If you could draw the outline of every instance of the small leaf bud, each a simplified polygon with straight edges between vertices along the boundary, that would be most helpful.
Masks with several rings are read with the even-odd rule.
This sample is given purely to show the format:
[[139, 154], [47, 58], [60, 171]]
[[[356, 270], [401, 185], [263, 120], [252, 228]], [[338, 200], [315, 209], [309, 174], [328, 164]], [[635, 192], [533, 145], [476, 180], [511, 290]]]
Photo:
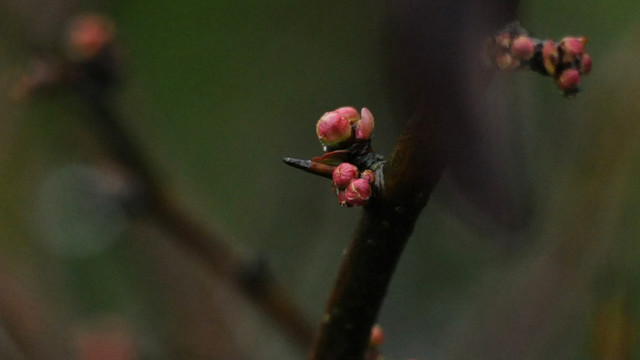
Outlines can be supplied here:
[[373, 131], [374, 127], [374, 119], [372, 113], [366, 108], [362, 108], [361, 113], [361, 119], [355, 123], [356, 139], [361, 140], [369, 140]]
[[348, 118], [341, 116], [337, 111], [332, 111], [324, 114], [318, 121], [316, 125], [316, 132], [319, 139], [324, 146], [334, 147], [347, 140], [351, 137], [352, 132], [352, 128]]
[[513, 42], [511, 49], [512, 55], [521, 60], [527, 61], [531, 59], [534, 55], [535, 51], [535, 44], [532, 39], [525, 35], [517, 37]]
[[351, 182], [348, 186], [345, 191], [347, 203], [354, 206], [364, 205], [369, 199], [371, 195], [372, 191], [371, 186], [367, 180], [363, 179], [356, 179]]
[[351, 182], [359, 177], [359, 173], [358, 169], [355, 165], [345, 162], [336, 167], [332, 175], [333, 184], [340, 189], [345, 189]]

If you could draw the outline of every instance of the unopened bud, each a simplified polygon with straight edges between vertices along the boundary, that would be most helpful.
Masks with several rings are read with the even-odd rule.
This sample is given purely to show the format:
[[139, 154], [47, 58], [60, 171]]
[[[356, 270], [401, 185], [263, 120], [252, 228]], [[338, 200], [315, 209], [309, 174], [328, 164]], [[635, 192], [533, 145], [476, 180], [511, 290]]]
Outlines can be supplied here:
[[351, 182], [359, 177], [359, 173], [358, 169], [355, 165], [345, 162], [337, 166], [333, 172], [332, 177], [333, 183], [337, 188], [342, 189], [346, 188]]
[[584, 51], [584, 45], [586, 41], [586, 37], [566, 37], [562, 39], [559, 45], [563, 52], [563, 62], [570, 62], [583, 55]]
[[509, 32], [504, 32], [495, 36], [495, 41], [498, 46], [507, 49], [510, 47], [512, 38]]
[[527, 36], [522, 35], [524, 36], [520, 36], [513, 41], [511, 49], [512, 55], [521, 60], [528, 61], [533, 57], [535, 50], [535, 44], [532, 39]]
[[324, 114], [318, 121], [316, 125], [316, 132], [319, 139], [323, 144], [330, 147], [334, 147], [347, 140], [351, 137], [352, 131], [351, 125], [349, 122], [348, 118], [341, 116], [341, 114], [335, 111], [331, 111]]
[[340, 205], [341, 206], [345, 207], [349, 206], [346, 194], [346, 191], [343, 189], [338, 189], [336, 193], [337, 198]]
[[544, 42], [542, 50], [543, 62], [546, 72], [551, 75], [555, 75], [557, 66], [559, 61], [558, 51], [554, 42], [549, 39]]
[[384, 341], [385, 336], [382, 328], [379, 324], [375, 324], [372, 328], [371, 330], [370, 339], [370, 345], [374, 347], [378, 347], [382, 345]]
[[519, 67], [520, 63], [519, 60], [515, 59], [514, 58], [510, 53], [503, 53], [505, 54], [500, 54], [496, 59], [497, 64], [499, 68], [499, 69], [504, 70], [513, 69]]
[[374, 127], [374, 119], [372, 113], [366, 108], [362, 108], [361, 113], [361, 119], [355, 123], [356, 139], [359, 140], [369, 140], [373, 131]]
[[360, 178], [367, 180], [370, 184], [374, 184], [375, 182], [376, 177], [374, 171], [370, 170], [371, 169], [366, 169], [361, 173]]
[[589, 74], [591, 70], [592, 65], [592, 61], [590, 55], [586, 54], [584, 54], [581, 60], [580, 67], [580, 72], [583, 74]]
[[372, 191], [371, 186], [367, 180], [363, 179], [356, 179], [351, 182], [345, 190], [346, 198], [348, 204], [354, 206], [364, 205], [369, 199], [371, 195]]
[[80, 16], [71, 23], [68, 33], [68, 48], [71, 57], [83, 60], [97, 55], [100, 51], [113, 42], [114, 30], [114, 26], [112, 21], [102, 16], [93, 14]]
[[354, 107], [346, 106], [347, 107], [342, 107], [335, 110], [334, 111], [340, 115], [340, 116], [345, 118], [350, 122], [348, 123], [353, 124], [357, 121], [360, 120], [360, 116], [357, 111]]
[[573, 92], [577, 89], [581, 82], [581, 78], [578, 70], [570, 68], [563, 71], [558, 78], [557, 83], [559, 88], [566, 92]]

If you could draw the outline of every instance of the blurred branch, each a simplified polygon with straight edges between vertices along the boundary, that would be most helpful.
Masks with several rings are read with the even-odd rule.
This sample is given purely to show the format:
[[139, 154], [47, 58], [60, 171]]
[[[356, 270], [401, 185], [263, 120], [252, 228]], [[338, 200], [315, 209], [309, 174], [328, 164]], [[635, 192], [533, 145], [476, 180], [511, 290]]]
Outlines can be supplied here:
[[[18, 88], [18, 95], [27, 95], [32, 92], [54, 88], [64, 85], [71, 87], [91, 113], [86, 119], [85, 124], [96, 138], [104, 144], [108, 153], [129, 175], [131, 190], [124, 202], [131, 214], [145, 217], [172, 235], [171, 239], [205, 263], [209, 268], [228, 280], [263, 310], [296, 341], [305, 348], [312, 342], [313, 329], [305, 319], [303, 312], [291, 301], [290, 297], [277, 282], [262, 259], [246, 258], [235, 252], [220, 235], [193, 220], [191, 216], [183, 211], [164, 188], [156, 173], [125, 128], [125, 121], [118, 117], [112, 96], [120, 77], [120, 56], [113, 40], [113, 23], [107, 18], [97, 15], [84, 15], [75, 19], [70, 26], [66, 45], [68, 54], [59, 62], [48, 62], [40, 66], [36, 77], [26, 78]], [[41, 76], [43, 69], [54, 76]]]

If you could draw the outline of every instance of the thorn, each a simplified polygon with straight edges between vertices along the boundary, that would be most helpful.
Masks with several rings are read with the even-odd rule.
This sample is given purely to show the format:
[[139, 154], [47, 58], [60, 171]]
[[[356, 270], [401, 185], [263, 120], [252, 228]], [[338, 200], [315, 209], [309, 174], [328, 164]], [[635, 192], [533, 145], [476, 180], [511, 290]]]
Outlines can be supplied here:
[[292, 158], [283, 158], [284, 163], [295, 168], [320, 176], [331, 179], [335, 166], [325, 164], [309, 160], [304, 160]]

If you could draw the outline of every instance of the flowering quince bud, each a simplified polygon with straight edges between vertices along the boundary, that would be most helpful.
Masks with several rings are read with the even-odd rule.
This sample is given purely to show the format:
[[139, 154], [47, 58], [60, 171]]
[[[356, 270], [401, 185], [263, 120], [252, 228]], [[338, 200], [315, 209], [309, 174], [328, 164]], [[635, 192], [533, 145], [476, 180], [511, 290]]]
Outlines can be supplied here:
[[350, 206], [348, 203], [348, 201], [346, 195], [346, 191], [342, 189], [338, 189], [336, 192], [336, 195], [338, 199], [340, 206], [346, 207]]
[[110, 20], [102, 16], [94, 14], [89, 14], [80, 16], [72, 22], [68, 32], [67, 44], [69, 51], [71, 57], [82, 60], [90, 58], [96, 55], [113, 41], [114, 33], [114, 25]]
[[571, 92], [577, 89], [581, 82], [581, 78], [578, 70], [570, 68], [563, 71], [560, 75], [557, 80], [558, 87], [566, 92]]
[[495, 40], [496, 44], [504, 49], [508, 49], [510, 47], [512, 38], [511, 39], [511, 35], [507, 32], [505, 32], [499, 34], [495, 36]]
[[359, 120], [360, 120], [360, 116], [357, 111], [354, 107], [346, 106], [347, 107], [342, 107], [335, 110], [334, 111], [340, 115], [340, 116], [345, 118], [350, 122], [348, 123], [353, 124]]
[[591, 70], [592, 65], [592, 61], [590, 55], [586, 54], [584, 54], [581, 60], [580, 67], [580, 72], [584, 74], [589, 74]]
[[551, 75], [555, 75], [557, 66], [559, 61], [559, 56], [558, 51], [554, 42], [549, 39], [544, 42], [542, 50], [543, 62], [546, 71]]
[[361, 119], [355, 123], [356, 139], [359, 140], [369, 140], [373, 131], [374, 127], [374, 119], [372, 113], [366, 108], [362, 108], [361, 113]]
[[341, 189], [345, 189], [350, 183], [352, 181], [358, 178], [359, 174], [358, 168], [354, 165], [346, 162], [341, 164], [335, 168], [332, 175], [333, 183], [337, 188]]
[[372, 170], [368, 169], [366, 170], [365, 170], [361, 173], [360, 178], [367, 180], [370, 184], [374, 184], [375, 182], [376, 177], [374, 172]]
[[562, 39], [559, 45], [563, 52], [563, 62], [570, 62], [583, 55], [584, 53], [584, 45], [586, 41], [586, 37], [566, 37]]
[[516, 68], [520, 65], [519, 61], [516, 59], [514, 59], [512, 55], [508, 53], [503, 53], [505, 54], [500, 54], [496, 59], [497, 64], [500, 69], [502, 70], [506, 70]]
[[513, 41], [511, 49], [511, 53], [517, 58], [521, 60], [527, 61], [531, 59], [534, 55], [535, 51], [535, 44], [532, 39], [527, 36], [522, 35], [518, 37]]
[[348, 118], [344, 117], [339, 113], [335, 111], [331, 111], [324, 114], [318, 121], [316, 125], [316, 132], [319, 139], [324, 146], [334, 147], [347, 140], [351, 137], [352, 132], [352, 128]]
[[384, 341], [384, 333], [382, 328], [379, 324], [375, 324], [372, 328], [371, 330], [370, 341], [370, 345], [374, 347], [378, 347], [382, 345]]
[[351, 182], [348, 186], [345, 191], [346, 199], [348, 204], [354, 206], [364, 205], [369, 199], [371, 195], [372, 191], [371, 186], [367, 180], [363, 179], [356, 179]]

